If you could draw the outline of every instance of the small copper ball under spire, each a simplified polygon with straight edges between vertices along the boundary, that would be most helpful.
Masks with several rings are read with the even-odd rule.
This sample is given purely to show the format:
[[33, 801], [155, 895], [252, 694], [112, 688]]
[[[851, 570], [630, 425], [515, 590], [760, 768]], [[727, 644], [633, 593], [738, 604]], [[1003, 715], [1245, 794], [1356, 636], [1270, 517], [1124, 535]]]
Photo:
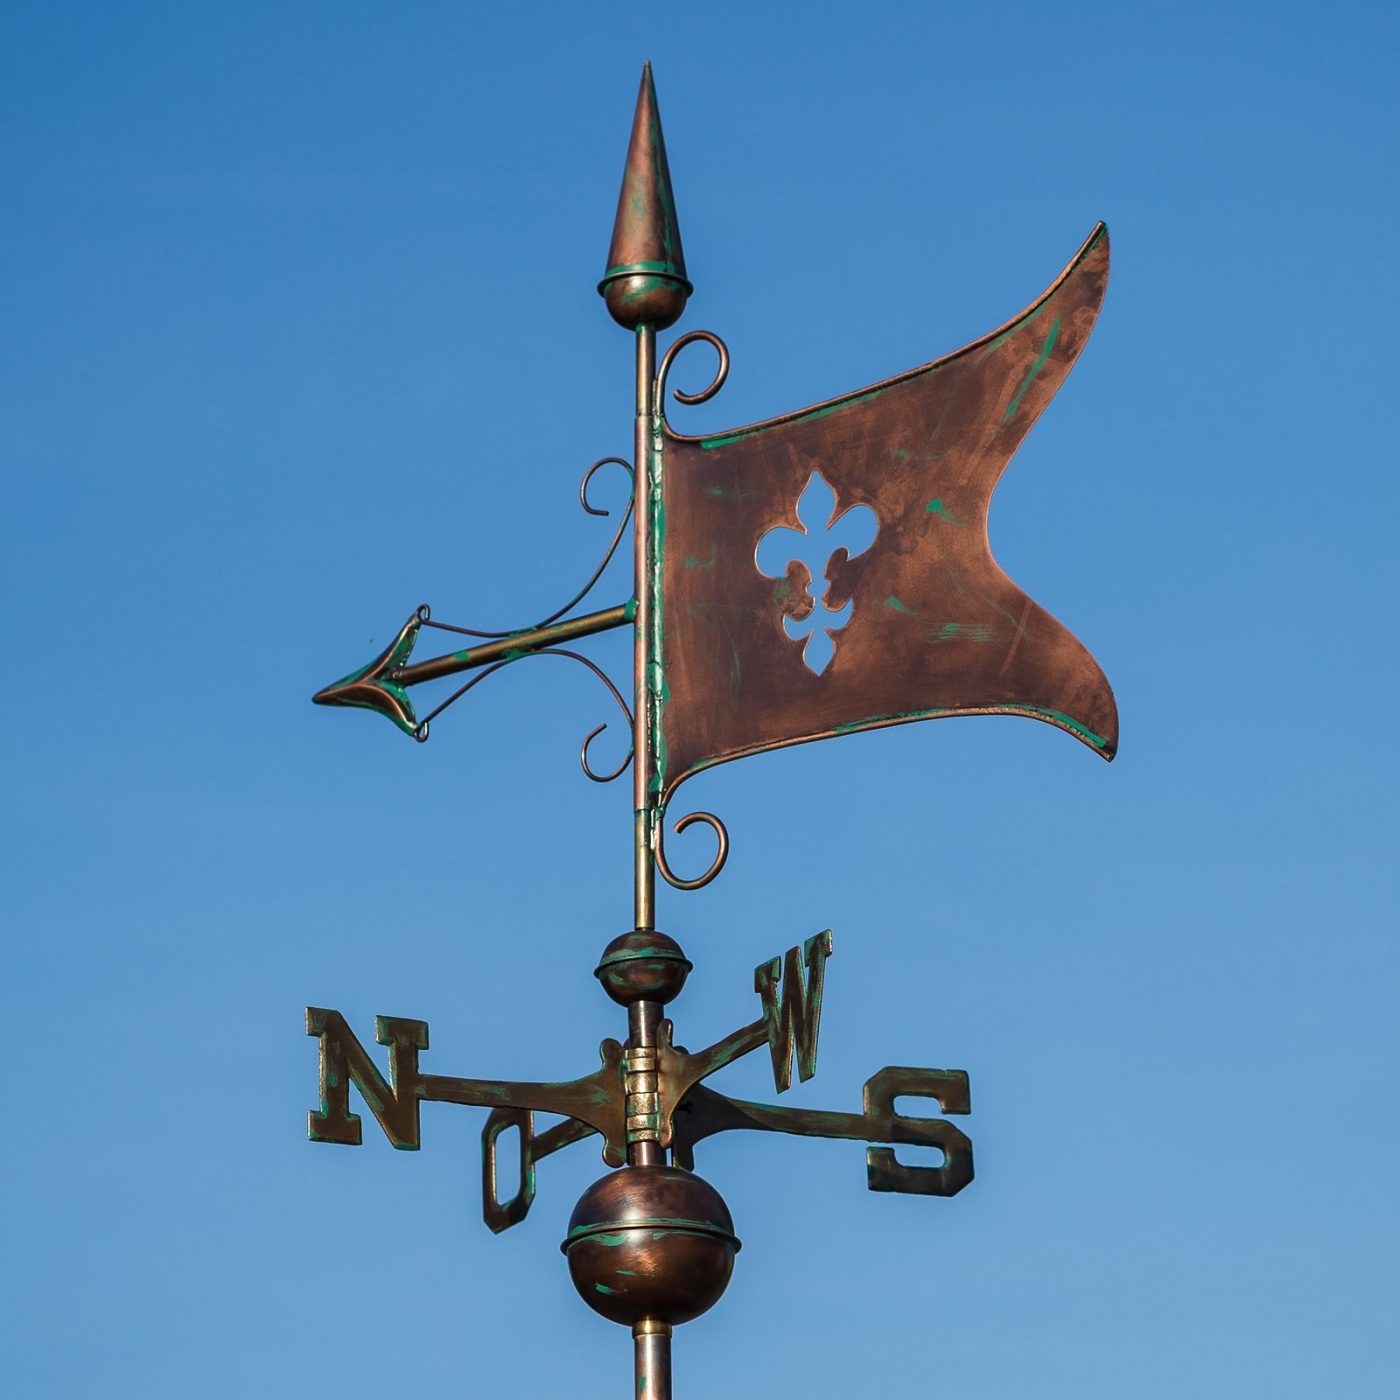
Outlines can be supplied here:
[[643, 71], [606, 271], [598, 287], [614, 320], [631, 331], [643, 325], [661, 331], [678, 320], [693, 289], [687, 276], [651, 67], [647, 62]]
[[679, 944], [663, 932], [648, 930], [629, 930], [608, 944], [594, 973], [611, 999], [621, 1005], [627, 1006], [639, 1001], [653, 1001], [664, 1004], [678, 996], [693, 965], [685, 956]]

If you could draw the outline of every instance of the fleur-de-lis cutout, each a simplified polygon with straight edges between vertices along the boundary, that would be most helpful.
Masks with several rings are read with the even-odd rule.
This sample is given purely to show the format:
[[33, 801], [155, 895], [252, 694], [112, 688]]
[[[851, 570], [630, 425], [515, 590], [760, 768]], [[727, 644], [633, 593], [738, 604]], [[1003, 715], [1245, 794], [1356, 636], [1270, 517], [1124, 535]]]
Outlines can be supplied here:
[[[878, 523], [874, 510], [861, 503], [840, 512], [834, 491], [818, 470], [813, 472], [796, 505], [800, 529], [778, 526], [762, 534], [756, 550], [756, 564], [763, 576], [784, 581], [787, 591], [779, 596], [785, 634], [793, 640], [806, 637], [802, 660], [817, 676], [825, 672], [834, 654], [833, 634], [849, 624], [854, 604], [849, 596], [839, 607], [829, 607], [834, 568], [867, 551], [875, 539]], [[823, 583], [820, 599], [815, 590], [818, 577]]]

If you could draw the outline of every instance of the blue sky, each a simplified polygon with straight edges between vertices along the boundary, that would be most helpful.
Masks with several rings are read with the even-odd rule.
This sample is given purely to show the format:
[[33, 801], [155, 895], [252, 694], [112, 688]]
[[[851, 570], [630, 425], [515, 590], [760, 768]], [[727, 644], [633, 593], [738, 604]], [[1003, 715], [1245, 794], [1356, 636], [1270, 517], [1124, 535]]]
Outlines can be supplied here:
[[[867, 1193], [859, 1146], [727, 1136], [699, 1155], [745, 1243], [726, 1300], [677, 1335], [677, 1395], [931, 1393], [1001, 1397], [1393, 1396], [1397, 1268], [1396, 649], [1396, 17], [1388, 5], [633, 6], [8, 4], [0, 16], [2, 575], [11, 718], [4, 735], [5, 1012], [11, 1027], [0, 1372], [11, 1395], [207, 1397], [493, 1393], [617, 1396], [630, 1384], [630, 1340], [577, 1303], [556, 1247], [575, 1198], [603, 1167], [588, 1145], [545, 1161], [530, 1219], [496, 1239], [479, 1222], [478, 1110], [427, 1107], [420, 1154], [306, 1143], [316, 1064], [302, 1006], [337, 1006], [368, 1041], [377, 1011], [431, 1022], [430, 1071], [523, 1078], [574, 1077], [622, 1020], [588, 975], [603, 945], [630, 922], [628, 792], [583, 781], [573, 753], [607, 701], [580, 670], [521, 666], [481, 686], [416, 747], [374, 716], [312, 709], [309, 693], [374, 654], [422, 600], [447, 620], [501, 628], [545, 613], [588, 573], [608, 527], [578, 511], [577, 478], [596, 456], [629, 452], [630, 345], [597, 298], [641, 60], [654, 62], [694, 295], [682, 328], [714, 328], [734, 352], [729, 386], [681, 430], [720, 429], [829, 397], [957, 348], [1028, 304], [1102, 217], [1114, 236], [1108, 302], [1081, 363], [1015, 458], [993, 504], [992, 541], [1004, 568], [1091, 647], [1117, 690], [1123, 743], [1110, 767], [1052, 728], [1004, 718], [923, 724], [762, 757], [696, 779], [686, 796], [724, 815], [735, 845], [725, 875], [697, 895], [663, 892], [659, 920], [697, 963], [675, 1015], [682, 1040], [701, 1045], [754, 1016], [753, 966], [831, 926], [820, 1072], [787, 1100], [848, 1109], [880, 1065], [960, 1066], [970, 1072], [978, 1179], [952, 1201]], [[757, 1055], [715, 1087], [769, 1097]], [[626, 648], [613, 636], [589, 652], [623, 677]], [[704, 859], [701, 834], [674, 843], [677, 862]]]

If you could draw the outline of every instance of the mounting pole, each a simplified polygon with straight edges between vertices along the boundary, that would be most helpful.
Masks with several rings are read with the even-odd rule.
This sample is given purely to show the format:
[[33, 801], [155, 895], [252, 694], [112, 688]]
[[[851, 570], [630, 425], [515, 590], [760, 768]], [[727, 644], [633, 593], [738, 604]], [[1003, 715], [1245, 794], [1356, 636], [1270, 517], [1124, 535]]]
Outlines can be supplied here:
[[671, 1400], [671, 1339], [672, 1329], [669, 1323], [646, 1319], [634, 1324], [633, 1331], [635, 1350], [636, 1392], [637, 1400]]

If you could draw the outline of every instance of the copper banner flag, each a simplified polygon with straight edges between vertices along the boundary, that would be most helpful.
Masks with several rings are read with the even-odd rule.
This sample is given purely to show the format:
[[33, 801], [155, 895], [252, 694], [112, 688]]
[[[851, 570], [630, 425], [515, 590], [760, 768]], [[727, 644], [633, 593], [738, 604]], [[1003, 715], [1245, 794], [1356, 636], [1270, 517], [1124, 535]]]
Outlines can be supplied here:
[[1110, 684], [1084, 645], [1009, 579], [992, 557], [986, 526], [991, 496], [1013, 453], [1065, 379], [1093, 329], [1104, 294], [1109, 264], [1108, 230], [1100, 223], [1057, 281], [1031, 307], [1005, 326], [952, 355], [841, 398], [737, 431], [687, 438], [660, 424], [660, 491], [653, 499], [660, 575], [653, 624], [659, 643], [657, 780], [663, 804], [685, 778], [713, 764], [790, 744], [914, 720], [969, 714], [1018, 714], [1054, 723], [1111, 760], [1117, 744], [1117, 712]]

